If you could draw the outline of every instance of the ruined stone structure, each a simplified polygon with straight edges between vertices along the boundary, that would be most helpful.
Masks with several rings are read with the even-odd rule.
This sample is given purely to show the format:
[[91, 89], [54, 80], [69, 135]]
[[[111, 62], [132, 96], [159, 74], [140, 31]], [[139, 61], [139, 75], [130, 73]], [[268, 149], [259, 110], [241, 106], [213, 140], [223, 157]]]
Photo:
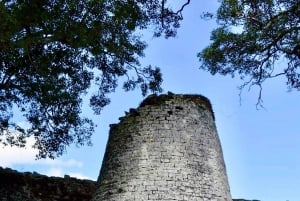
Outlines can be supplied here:
[[63, 178], [47, 176], [28, 172], [22, 173], [9, 169], [0, 168], [0, 201], [91, 201], [138, 201], [155, 201], [160, 200], [167, 201], [252, 201], [241, 199], [231, 199], [220, 142], [216, 131], [213, 112], [209, 101], [205, 97], [197, 95], [181, 95], [167, 94], [169, 95], [150, 96], [142, 102], [138, 109], [131, 109], [121, 120], [119, 124], [111, 125], [110, 135], [101, 171], [97, 182], [88, 180], [80, 180], [67, 176]]
[[106, 151], [98, 180], [98, 187], [95, 195], [92, 201], [144, 201], [149, 200], [154, 201], [158, 200], [179, 201], [231, 201], [231, 198], [222, 151], [214, 120], [214, 115], [209, 100], [203, 96], [197, 95], [181, 95], [167, 94], [169, 95], [150, 96], [142, 102], [139, 108], [130, 110], [125, 117], [120, 118], [119, 124], [111, 125]]

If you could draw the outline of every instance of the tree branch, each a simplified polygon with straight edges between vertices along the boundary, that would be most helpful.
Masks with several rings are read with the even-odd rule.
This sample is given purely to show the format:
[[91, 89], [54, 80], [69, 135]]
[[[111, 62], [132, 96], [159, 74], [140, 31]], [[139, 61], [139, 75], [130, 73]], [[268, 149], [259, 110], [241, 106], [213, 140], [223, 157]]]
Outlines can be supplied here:
[[187, 2], [183, 4], [181, 8], [176, 12], [177, 16], [179, 13], [182, 20], [183, 16], [182, 18], [182, 12], [186, 6], [190, 4], [190, 0], [187, 0]]

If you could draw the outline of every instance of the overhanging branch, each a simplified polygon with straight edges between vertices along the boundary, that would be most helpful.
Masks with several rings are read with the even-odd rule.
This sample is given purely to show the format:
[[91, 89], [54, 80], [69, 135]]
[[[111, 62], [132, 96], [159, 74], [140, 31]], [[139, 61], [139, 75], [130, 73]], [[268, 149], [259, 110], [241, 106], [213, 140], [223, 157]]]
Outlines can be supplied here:
[[187, 0], [187, 2], [183, 4], [181, 8], [175, 13], [178, 15], [180, 15], [181, 19], [184, 18], [182, 16], [182, 12], [186, 6], [190, 4], [190, 0]]

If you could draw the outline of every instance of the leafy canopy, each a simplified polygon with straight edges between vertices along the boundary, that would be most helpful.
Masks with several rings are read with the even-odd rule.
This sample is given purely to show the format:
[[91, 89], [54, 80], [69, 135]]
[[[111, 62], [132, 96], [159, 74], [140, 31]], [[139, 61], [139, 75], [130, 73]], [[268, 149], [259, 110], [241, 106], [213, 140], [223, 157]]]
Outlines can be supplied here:
[[[90, 119], [81, 117], [81, 111], [82, 97], [91, 86], [97, 86], [97, 89], [90, 98], [90, 105], [96, 114], [100, 114], [102, 108], [109, 103], [108, 94], [115, 91], [120, 77], [124, 77], [126, 81], [122, 84], [125, 90], [132, 90], [139, 86], [144, 96], [148, 91], [155, 92], [161, 92], [160, 85], [162, 81], [160, 70], [150, 66], [142, 67], [138, 61], [147, 45], [141, 39], [138, 32], [144, 29], [152, 29], [155, 36], [171, 37], [176, 35], [176, 30], [182, 17], [181, 13], [183, 9], [189, 2], [188, 0], [177, 12], [168, 7], [166, 0], [86, 0], [0, 0], [0, 17], [1, 21], [0, 34], [0, 144], [24, 146], [27, 137], [34, 136], [36, 142], [34, 146], [40, 151], [37, 157], [42, 158], [48, 157], [53, 158], [62, 154], [67, 146], [72, 143], [79, 145], [90, 144], [90, 137], [94, 130], [94, 124]], [[22, 127], [13, 121], [13, 113], [18, 109], [30, 124], [29, 128]]]
[[[217, 12], [216, 18], [219, 26], [212, 32], [211, 37], [212, 43], [197, 55], [202, 63], [201, 68], [208, 71], [212, 74], [232, 75], [239, 74], [241, 78], [246, 81], [241, 87], [256, 85], [260, 87], [259, 100], [261, 102], [261, 96], [262, 84], [265, 80], [279, 76], [286, 76], [287, 80], [287, 84], [290, 89], [295, 89], [300, 90], [300, 71], [299, 67], [300, 63], [300, 4], [299, 0], [223, 0]], [[286, 60], [286, 66], [280, 66], [275, 64], [282, 60]], [[205, 16], [212, 17], [211, 13]]]

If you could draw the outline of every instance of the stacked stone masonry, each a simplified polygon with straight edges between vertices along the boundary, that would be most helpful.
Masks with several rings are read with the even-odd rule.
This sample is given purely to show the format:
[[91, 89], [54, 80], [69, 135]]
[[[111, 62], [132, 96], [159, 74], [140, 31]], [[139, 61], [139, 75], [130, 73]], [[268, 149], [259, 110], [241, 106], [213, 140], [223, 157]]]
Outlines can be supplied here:
[[169, 201], [231, 201], [231, 198], [221, 146], [215, 125], [213, 112], [209, 101], [205, 97], [197, 95], [181, 95], [167, 94], [169, 95], [151, 96], [144, 100], [138, 109], [131, 109], [124, 118], [120, 118], [120, 123], [111, 125], [106, 151], [98, 180], [99, 185], [92, 201], [144, 201], [149, 200], [154, 201], [158, 200]]
[[[111, 125], [110, 135], [98, 182], [87, 180], [81, 180], [65, 176], [64, 178], [50, 177], [36, 173], [22, 173], [9, 169], [0, 168], [0, 201], [90, 201], [136, 201], [158, 200], [167, 201], [231, 201], [227, 176], [220, 143], [215, 126], [213, 113], [210, 103], [205, 97], [197, 95], [181, 95], [167, 94], [169, 95], [151, 96], [144, 100], [138, 109], [131, 109], [121, 120], [119, 124]], [[234, 199], [232, 201], [252, 201], [241, 199]]]
[[89, 201], [92, 197], [95, 192], [96, 188], [96, 182], [89, 180], [82, 180], [70, 177], [66, 175], [64, 178], [58, 177], [48, 177], [44, 175], [39, 174], [35, 172], [33, 173], [29, 172], [21, 173], [14, 170], [8, 168], [4, 169], [0, 167], [0, 201]]
[[[44, 175], [39, 174], [35, 172], [34, 173], [28, 172], [22, 173], [8, 168], [4, 169], [0, 167], [0, 201], [89, 201], [95, 193], [96, 187], [96, 181], [86, 180], [82, 180], [70, 177], [66, 175], [64, 178], [56, 177], [48, 177]], [[260, 201], [257, 200], [233, 199], [233, 201]]]

